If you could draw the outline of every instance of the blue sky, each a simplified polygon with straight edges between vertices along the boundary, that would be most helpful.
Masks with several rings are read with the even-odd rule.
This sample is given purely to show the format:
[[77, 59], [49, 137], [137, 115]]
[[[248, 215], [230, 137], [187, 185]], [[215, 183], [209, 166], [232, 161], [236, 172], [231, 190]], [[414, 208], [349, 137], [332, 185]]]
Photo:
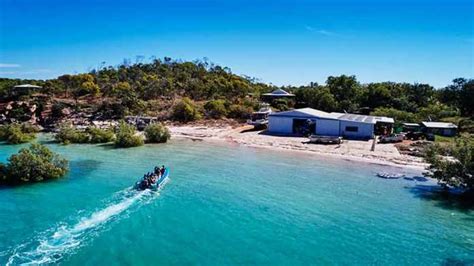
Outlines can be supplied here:
[[187, 60], [206, 58], [218, 64], [230, 67], [234, 73], [252, 76], [277, 85], [300, 85], [315, 81], [323, 84], [328, 75], [355, 74], [361, 82], [384, 81], [399, 81], [429, 83], [438, 88], [449, 84], [454, 77], [474, 77], [474, 0], [369, 0], [351, 1], [347, 0], [239, 1], [203, 1], [199, 0], [147, 1], [98, 0], [94, 1], [12, 0], [0, 0], [0, 77], [31, 78], [53, 78], [61, 74], [86, 72], [105, 61], [109, 65], [117, 65], [125, 58], [135, 60], [136, 56], [152, 57], [169, 57]]

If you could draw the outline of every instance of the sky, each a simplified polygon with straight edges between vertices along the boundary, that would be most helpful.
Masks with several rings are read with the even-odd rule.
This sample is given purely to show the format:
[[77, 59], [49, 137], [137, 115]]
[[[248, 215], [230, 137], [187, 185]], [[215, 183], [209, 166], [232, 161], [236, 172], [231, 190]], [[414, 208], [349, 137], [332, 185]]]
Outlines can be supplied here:
[[87, 0], [0, 0], [0, 77], [42, 79], [54, 78], [60, 75], [86, 72], [98, 67], [102, 62], [115, 66], [129, 58], [133, 63], [139, 55], [147, 60], [153, 57], [171, 57], [175, 59], [190, 60], [207, 58], [214, 63], [231, 68], [233, 73], [254, 77], [264, 82], [279, 85], [303, 85], [313, 81], [323, 84], [329, 75], [355, 75], [363, 83], [385, 81], [428, 83], [438, 88], [450, 84], [452, 79], [459, 77], [474, 78], [474, 0], [312, 0], [274, 1], [252, 0], [219, 1], [203, 0], [149, 0]]

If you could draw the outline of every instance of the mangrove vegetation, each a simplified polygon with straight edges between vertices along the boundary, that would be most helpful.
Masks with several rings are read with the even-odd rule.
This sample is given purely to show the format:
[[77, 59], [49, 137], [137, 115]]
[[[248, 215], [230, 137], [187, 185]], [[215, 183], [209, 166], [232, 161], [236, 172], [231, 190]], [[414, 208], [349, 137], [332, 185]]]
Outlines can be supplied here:
[[11, 156], [6, 164], [0, 163], [0, 184], [7, 185], [16, 185], [20, 184], [38, 182], [53, 179], [57, 179], [64, 176], [69, 170], [67, 160], [49, 149], [45, 146], [40, 144], [31, 144], [31, 146], [27, 148], [22, 148], [18, 153]]

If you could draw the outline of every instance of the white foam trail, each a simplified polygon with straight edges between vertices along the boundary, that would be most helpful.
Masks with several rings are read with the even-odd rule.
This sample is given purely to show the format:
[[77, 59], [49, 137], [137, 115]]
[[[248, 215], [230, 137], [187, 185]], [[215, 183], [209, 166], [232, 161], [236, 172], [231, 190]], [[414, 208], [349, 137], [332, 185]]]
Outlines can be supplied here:
[[69, 252], [80, 246], [86, 240], [88, 235], [95, 231], [113, 218], [126, 210], [145, 195], [157, 194], [147, 190], [146, 191], [134, 192], [131, 196], [127, 196], [127, 193], [122, 193], [122, 200], [117, 203], [112, 204], [101, 210], [92, 213], [89, 217], [85, 217], [72, 226], [62, 225], [54, 229], [49, 236], [38, 239], [33, 246], [33, 247], [26, 251], [19, 251], [21, 250], [28, 249], [27, 246], [31, 247], [31, 244], [22, 244], [15, 249], [12, 256], [8, 260], [7, 265], [33, 265], [49, 263], [53, 263], [59, 261], [65, 253]]

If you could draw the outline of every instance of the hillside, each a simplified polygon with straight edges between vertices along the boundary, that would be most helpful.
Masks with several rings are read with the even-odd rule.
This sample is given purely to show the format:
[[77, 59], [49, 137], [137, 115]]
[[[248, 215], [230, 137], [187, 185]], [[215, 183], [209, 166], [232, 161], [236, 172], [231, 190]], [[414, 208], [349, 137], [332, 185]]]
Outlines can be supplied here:
[[[27, 120], [36, 121], [42, 124], [51, 123], [61, 118], [79, 116], [97, 119], [117, 119], [129, 115], [144, 115], [155, 116], [162, 120], [172, 119], [187, 121], [202, 118], [217, 118], [226, 117], [243, 119], [258, 107], [259, 95], [273, 90], [277, 87], [262, 83], [254, 79], [233, 74], [229, 68], [223, 67], [204, 61], [185, 62], [164, 58], [147, 63], [123, 64], [116, 67], [106, 67], [86, 73], [73, 75], [63, 75], [51, 80], [38, 80], [0, 79], [0, 114], [4, 119]], [[327, 111], [370, 113], [394, 117], [399, 122], [416, 122], [422, 120], [448, 120], [456, 122], [464, 121], [466, 117], [472, 117], [474, 113], [474, 80], [461, 78], [455, 79], [451, 85], [437, 90], [428, 84], [417, 84], [386, 82], [362, 84], [353, 76], [330, 76], [324, 85], [313, 83], [307, 86], [293, 86], [281, 88], [297, 95], [293, 100], [276, 100], [271, 103], [274, 108], [280, 110], [296, 107], [310, 107]], [[26, 83], [42, 86], [42, 90], [22, 92], [15, 91], [13, 86]]]

